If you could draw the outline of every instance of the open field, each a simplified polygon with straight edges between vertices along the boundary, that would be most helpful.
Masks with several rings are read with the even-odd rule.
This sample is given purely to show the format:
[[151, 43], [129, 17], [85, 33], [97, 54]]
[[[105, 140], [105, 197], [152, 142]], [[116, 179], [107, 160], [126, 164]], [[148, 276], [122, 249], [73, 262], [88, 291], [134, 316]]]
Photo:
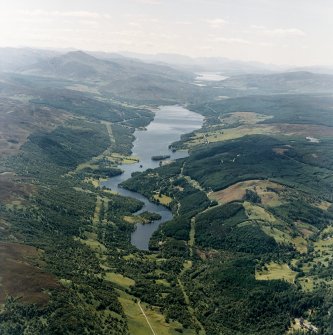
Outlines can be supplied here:
[[158, 279], [154, 281], [156, 282], [156, 284], [162, 285], [168, 287], [172, 286], [171, 285], [169, 282], [164, 279]]
[[131, 224], [135, 224], [139, 222], [140, 222], [140, 218], [137, 216], [125, 216], [124, 215], [123, 220]]
[[[266, 180], [247, 180], [249, 181], [240, 182], [233, 185], [225, 189], [215, 192], [210, 193], [209, 196], [210, 199], [215, 200], [222, 204], [243, 199], [246, 193], [246, 190], [249, 189], [254, 191], [258, 194], [261, 199], [262, 204], [269, 206], [276, 206], [281, 204], [280, 198], [278, 192], [283, 190], [286, 187], [277, 183]], [[274, 189], [276, 192], [271, 191]]]
[[116, 153], [112, 153], [106, 157], [108, 159], [113, 161], [118, 164], [133, 164], [138, 162], [139, 160], [137, 157], [133, 156], [124, 155]]
[[96, 205], [92, 221], [96, 225], [100, 222], [102, 218], [100, 217], [100, 213], [104, 204], [103, 198], [99, 196], [97, 196], [96, 199]]
[[302, 237], [301, 236], [293, 237], [291, 235], [292, 231], [285, 226], [279, 227], [275, 227], [263, 225], [261, 228], [267, 235], [273, 237], [276, 242], [283, 245], [290, 245], [290, 244], [294, 246], [296, 250], [302, 254], [305, 254], [307, 251], [308, 244], [306, 240]]
[[[118, 290], [120, 296], [119, 300], [122, 305], [128, 321], [128, 325], [129, 329], [131, 335], [154, 335], [141, 311], [137, 301], [133, 301], [134, 297], [122, 291]], [[179, 323], [175, 322], [166, 323], [164, 316], [155, 308], [148, 308], [148, 305], [141, 303], [141, 306], [149, 321], [156, 335], [176, 335], [180, 334], [191, 335], [195, 335], [195, 332], [192, 330], [187, 330], [183, 329]], [[181, 332], [177, 331], [177, 329], [181, 329]]]
[[157, 194], [153, 196], [154, 199], [163, 205], [167, 206], [168, 205], [172, 202], [172, 198], [168, 196], [164, 195], [159, 195]]
[[296, 272], [292, 271], [287, 264], [279, 264], [272, 262], [266, 265], [267, 269], [267, 270], [260, 271], [256, 271], [256, 279], [259, 280], [284, 280], [290, 283], [294, 283], [296, 275]]
[[219, 118], [222, 124], [228, 125], [241, 124], [248, 124], [248, 125], [252, 124], [256, 124], [258, 123], [272, 118], [272, 116], [260, 114], [253, 112], [234, 112], [229, 114], [222, 116]]
[[109, 281], [125, 289], [129, 288], [134, 285], [135, 285], [135, 281], [130, 278], [126, 277], [123, 276], [123, 275], [112, 272], [107, 272], [105, 276], [105, 280]]
[[89, 238], [87, 239], [78, 239], [80, 242], [88, 246], [89, 247], [93, 250], [99, 253], [106, 252], [107, 250], [107, 248], [101, 243], [96, 240], [96, 239]]
[[67, 89], [76, 91], [86, 93], [90, 93], [98, 95], [100, 95], [100, 94], [97, 88], [95, 87], [90, 86], [81, 84], [73, 84], [66, 87]]
[[282, 123], [280, 124], [275, 124], [274, 126], [274, 130], [281, 134], [284, 134], [290, 136], [299, 136], [304, 138], [308, 137], [312, 137], [321, 139], [324, 138], [333, 137], [333, 128], [328, 126], [323, 125], [307, 124], [296, 124]]
[[254, 220], [263, 221], [273, 224], [274, 224], [278, 221], [277, 220], [272, 214], [262, 207], [253, 204], [247, 201], [243, 203], [246, 213], [250, 220]]
[[274, 126], [268, 125], [256, 125], [250, 126], [240, 126], [236, 128], [228, 128], [220, 130], [214, 130], [202, 133], [195, 133], [194, 137], [189, 140], [189, 141], [185, 143], [186, 148], [190, 148], [196, 146], [200, 144], [205, 144], [217, 142], [226, 141], [243, 137], [247, 135], [258, 135], [271, 134], [278, 133]]
[[[333, 137], [333, 128], [323, 125], [301, 124], [277, 123], [256, 123], [258, 122], [267, 120], [267, 116], [261, 119], [257, 119], [256, 113], [240, 112], [236, 112], [220, 119], [221, 124], [217, 124], [209, 127], [202, 131], [195, 132], [189, 139], [184, 142], [183, 146], [187, 148], [191, 148], [199, 145], [232, 140], [251, 135], [271, 135], [300, 137], [305, 140], [307, 138], [314, 138], [319, 140]], [[284, 148], [281, 152], [281, 154], [288, 149]]]
[[298, 318], [297, 318], [292, 322], [291, 326], [287, 332], [287, 335], [291, 335], [296, 333], [294, 332], [298, 332], [301, 331], [303, 335], [304, 334], [308, 333], [311, 329], [312, 330], [316, 333], [318, 332], [318, 328], [313, 325], [307, 320], [306, 319], [302, 321], [302, 323], [301, 325], [301, 320]]
[[[303, 278], [300, 278], [300, 283], [305, 291], [311, 291], [320, 285], [327, 285], [331, 286], [333, 282], [332, 276], [330, 274], [326, 274], [331, 267], [333, 262], [333, 248], [332, 227], [330, 226], [323, 230], [318, 239], [318, 240], [313, 243], [313, 249], [311, 252], [311, 256], [310, 260], [306, 260], [302, 262], [302, 271], [307, 275]], [[325, 275], [322, 277], [319, 275], [321, 274]]]

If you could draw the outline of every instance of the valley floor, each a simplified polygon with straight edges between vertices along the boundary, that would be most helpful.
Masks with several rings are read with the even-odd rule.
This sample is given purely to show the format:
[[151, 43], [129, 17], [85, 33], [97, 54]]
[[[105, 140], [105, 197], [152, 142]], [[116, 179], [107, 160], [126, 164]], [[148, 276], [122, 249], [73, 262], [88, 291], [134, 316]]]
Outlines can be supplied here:
[[[332, 334], [333, 198], [333, 124], [330, 112], [333, 101], [331, 97], [305, 96], [286, 94], [213, 100], [209, 92], [206, 102], [188, 107], [205, 116], [205, 125], [200, 129], [184, 136], [171, 148], [191, 150], [189, 156], [141, 173], [136, 173], [122, 185], [168, 207], [173, 212], [173, 219], [161, 225], [151, 238], [149, 251], [138, 250], [129, 241], [137, 221], [148, 222], [153, 213], [133, 216], [143, 206], [139, 200], [121, 196], [101, 186], [102, 181], [122, 173], [122, 165], [138, 161], [131, 154], [134, 130], [147, 126], [154, 116], [147, 107], [102, 95], [106, 92], [99, 87], [85, 92], [69, 89], [78, 83], [50, 81], [50, 90], [41, 90], [40, 77], [16, 78], [15, 94], [10, 90], [1, 92], [1, 118], [11, 125], [1, 138], [0, 193], [0, 334], [35, 334], [196, 335], [234, 335], [328, 334]], [[314, 112], [303, 107], [313, 105]]]

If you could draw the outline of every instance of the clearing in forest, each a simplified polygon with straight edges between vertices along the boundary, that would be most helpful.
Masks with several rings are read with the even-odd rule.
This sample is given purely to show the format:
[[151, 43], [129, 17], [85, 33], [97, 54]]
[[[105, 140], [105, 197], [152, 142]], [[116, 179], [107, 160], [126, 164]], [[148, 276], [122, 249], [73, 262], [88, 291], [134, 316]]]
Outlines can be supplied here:
[[284, 280], [288, 282], [293, 284], [295, 282], [295, 278], [297, 273], [290, 269], [290, 267], [286, 264], [280, 264], [272, 262], [268, 264], [267, 264], [264, 269], [260, 270], [256, 270], [256, 274], [255, 276], [257, 280]]
[[277, 206], [281, 204], [279, 193], [280, 192], [285, 189], [285, 186], [277, 183], [266, 180], [249, 180], [247, 181], [239, 182], [229, 187], [219, 191], [210, 193], [209, 196], [210, 199], [215, 200], [222, 204], [225, 204], [234, 201], [239, 201], [243, 199], [246, 194], [247, 189], [251, 190], [257, 193], [261, 200], [262, 204], [267, 205], [272, 207]]

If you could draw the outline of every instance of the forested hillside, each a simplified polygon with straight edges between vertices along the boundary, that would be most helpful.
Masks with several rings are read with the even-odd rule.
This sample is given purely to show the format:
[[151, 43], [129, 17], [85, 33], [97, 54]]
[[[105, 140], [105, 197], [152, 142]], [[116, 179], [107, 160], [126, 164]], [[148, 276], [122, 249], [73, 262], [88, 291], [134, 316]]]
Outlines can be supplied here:
[[[194, 84], [195, 74], [164, 66], [126, 59], [98, 59], [80, 51], [64, 54], [38, 53], [25, 64], [20, 61], [14, 72], [0, 73], [0, 334], [35, 334], [118, 334], [205, 335], [328, 334], [332, 333], [333, 195], [333, 120], [330, 76], [299, 73], [239, 76], [201, 87]], [[156, 105], [181, 103], [205, 117], [203, 126], [170, 145], [170, 154], [178, 150], [189, 150], [189, 156], [174, 160], [154, 152], [150, 157], [161, 158], [160, 167], [135, 173], [121, 185], [125, 189], [141, 193], [152, 202], [161, 204], [170, 209], [173, 217], [159, 226], [151, 238], [148, 250], [139, 250], [130, 241], [137, 222], [146, 225], [161, 218], [158, 213], [138, 212], [144, 204], [139, 200], [122, 196], [102, 185], [108, 178], [121, 175], [125, 166], [139, 162], [132, 152], [135, 129], [144, 131], [153, 119]], [[256, 94], [251, 88], [256, 82]]]

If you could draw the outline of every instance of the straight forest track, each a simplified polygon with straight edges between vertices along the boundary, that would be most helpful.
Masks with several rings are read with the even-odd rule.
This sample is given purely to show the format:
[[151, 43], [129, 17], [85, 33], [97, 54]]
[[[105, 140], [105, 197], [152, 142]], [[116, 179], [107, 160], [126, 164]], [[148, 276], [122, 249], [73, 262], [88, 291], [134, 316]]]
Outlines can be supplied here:
[[[195, 312], [192, 306], [191, 305], [190, 300], [186, 292], [183, 284], [179, 277], [178, 276], [177, 280], [183, 294], [184, 299], [187, 306], [187, 308], [195, 323], [199, 326], [200, 330], [199, 331], [199, 335], [206, 335], [206, 333], [204, 328], [200, 321], [197, 318], [195, 314]], [[184, 271], [183, 269], [182, 273]]]
[[151, 325], [148, 319], [148, 318], [145, 313], [142, 307], [141, 306], [140, 302], [139, 300], [138, 305], [147, 322], [151, 330], [153, 335], [157, 335]]
[[110, 122], [105, 121], [101, 121], [101, 123], [105, 125], [107, 129], [108, 134], [110, 139], [110, 143], [113, 144], [115, 143], [115, 139], [113, 135], [112, 129], [111, 125], [112, 127], [112, 123]]
[[195, 220], [195, 216], [191, 218], [191, 226], [189, 235], [189, 239], [188, 244], [190, 252], [190, 256], [192, 259], [193, 255], [193, 250], [195, 243], [195, 226], [196, 222]]

